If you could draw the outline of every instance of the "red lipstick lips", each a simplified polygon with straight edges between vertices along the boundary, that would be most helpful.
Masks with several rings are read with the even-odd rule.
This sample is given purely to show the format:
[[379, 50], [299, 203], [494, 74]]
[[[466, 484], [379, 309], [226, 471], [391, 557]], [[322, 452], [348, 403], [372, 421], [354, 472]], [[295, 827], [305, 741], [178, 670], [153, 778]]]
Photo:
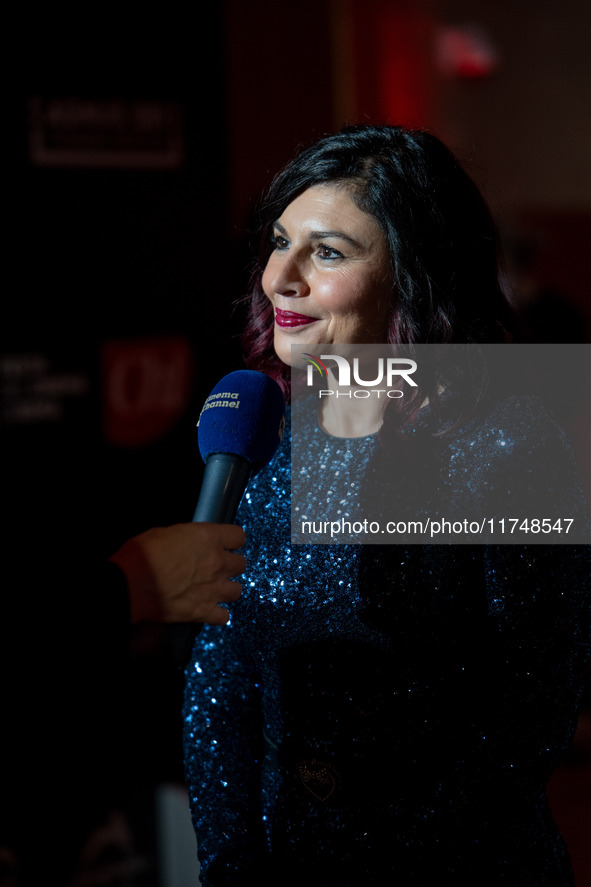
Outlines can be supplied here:
[[275, 319], [278, 326], [285, 328], [294, 328], [312, 323], [318, 320], [318, 318], [308, 316], [276, 308]]

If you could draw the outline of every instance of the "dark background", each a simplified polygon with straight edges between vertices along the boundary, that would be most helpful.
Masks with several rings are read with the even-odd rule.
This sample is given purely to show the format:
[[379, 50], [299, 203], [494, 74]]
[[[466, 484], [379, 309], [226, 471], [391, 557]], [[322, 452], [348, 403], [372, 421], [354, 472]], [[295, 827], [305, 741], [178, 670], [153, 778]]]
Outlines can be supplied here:
[[[12, 197], [7, 219], [5, 290], [0, 303], [4, 523], [8, 528], [3, 623], [27, 661], [27, 671], [7, 669], [6, 682], [28, 710], [35, 710], [36, 678], [45, 662], [27, 649], [29, 622], [40, 622], [30, 584], [51, 594], [56, 604], [40, 611], [60, 648], [75, 636], [70, 667], [75, 673], [85, 627], [60, 602], [60, 572], [79, 559], [89, 571], [130, 536], [147, 528], [190, 519], [202, 478], [194, 425], [202, 402], [222, 374], [240, 368], [241, 311], [234, 306], [248, 282], [249, 235], [256, 199], [275, 171], [303, 144], [350, 121], [390, 122], [430, 128], [454, 149], [483, 190], [497, 218], [506, 249], [506, 271], [517, 308], [529, 317], [534, 340], [589, 343], [591, 320], [588, 256], [591, 239], [591, 89], [589, 13], [585, 0], [485, 0], [476, 7], [467, 0], [301, 0], [297, 4], [228, 0], [181, 11], [170, 5], [155, 14], [123, 8], [33, 13], [15, 29], [8, 98], [7, 177]], [[144, 872], [107, 883], [165, 884], [153, 857], [154, 818], [140, 802], [162, 784], [182, 784], [180, 713], [182, 678], [159, 629], [142, 627], [133, 630], [131, 684], [125, 696], [125, 767], [130, 789], [115, 801], [137, 830], [136, 845], [144, 854]], [[554, 782], [553, 799], [576, 863], [578, 887], [591, 883], [583, 837], [590, 822], [588, 721], [583, 718], [574, 751]], [[80, 846], [102, 816], [89, 789], [84, 805], [69, 817], [80, 820]], [[77, 702], [90, 692], [82, 679], [63, 729], [77, 736]], [[42, 753], [45, 729], [34, 719], [33, 748]], [[77, 858], [76, 841], [65, 842], [57, 857]], [[27, 782], [25, 808], [39, 803]], [[76, 762], [78, 781], [94, 764]], [[582, 464], [585, 483], [591, 483], [591, 463]], [[86, 594], [82, 567], [76, 594]], [[35, 855], [33, 832], [23, 851]]]

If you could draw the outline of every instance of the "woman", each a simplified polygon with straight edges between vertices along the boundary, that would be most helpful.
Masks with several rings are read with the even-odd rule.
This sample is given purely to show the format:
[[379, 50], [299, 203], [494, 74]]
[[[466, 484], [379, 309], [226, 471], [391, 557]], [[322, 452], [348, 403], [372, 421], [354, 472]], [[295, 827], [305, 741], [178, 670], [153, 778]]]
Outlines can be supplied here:
[[[290, 545], [290, 460], [289, 425], [275, 460], [251, 483], [238, 516], [250, 539], [243, 593], [226, 628], [207, 626], [199, 638], [187, 674], [185, 713], [186, 770], [204, 885], [264, 884], [349, 885], [451, 883], [455, 884], [571, 885], [568, 857], [548, 811], [543, 788], [573, 732], [589, 653], [589, 556], [585, 547]], [[445, 147], [433, 136], [396, 127], [352, 126], [304, 151], [276, 178], [264, 203], [261, 217], [262, 255], [253, 282], [246, 346], [250, 365], [271, 374], [288, 390], [292, 343], [317, 354], [323, 344], [503, 342], [511, 315], [498, 283], [494, 224], [478, 191]], [[357, 508], [362, 493], [357, 474], [389, 456], [394, 479], [423, 476], [398, 431], [420, 428], [426, 416], [437, 416], [438, 386], [427, 401], [406, 409], [365, 412], [361, 437], [334, 403], [322, 412], [307, 458], [313, 497], [315, 467], [329, 465], [343, 501]], [[564, 464], [571, 461], [557, 429], [524, 414], [524, 402], [503, 404], [492, 419], [451, 435], [442, 471], [447, 480], [461, 464], [460, 489], [497, 467], [489, 446], [492, 426], [510, 442], [523, 441], [528, 420], [537, 438], [558, 440]], [[549, 463], [543, 445], [537, 460], [542, 475]], [[347, 474], [353, 450], [357, 473]], [[307, 502], [322, 514], [325, 501]]]

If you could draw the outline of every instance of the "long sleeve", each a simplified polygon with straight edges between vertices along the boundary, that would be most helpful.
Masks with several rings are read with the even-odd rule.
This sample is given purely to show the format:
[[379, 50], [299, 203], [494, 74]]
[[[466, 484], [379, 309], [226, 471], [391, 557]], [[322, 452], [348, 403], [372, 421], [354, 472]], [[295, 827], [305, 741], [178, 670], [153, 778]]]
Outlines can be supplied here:
[[249, 873], [254, 878], [260, 874], [264, 855], [260, 781], [260, 767], [263, 738], [259, 688], [256, 669], [243, 647], [238, 628], [231, 623], [222, 627], [206, 626], [198, 639], [192, 660], [187, 670], [184, 712], [184, 736], [187, 785], [189, 789], [193, 821], [197, 836], [202, 883], [208, 887], [218, 884], [229, 885], [246, 883]]
[[[488, 545], [483, 551], [489, 625], [491, 710], [496, 737], [494, 775], [511, 783], [529, 781], [528, 789], [544, 786], [574, 732], [579, 702], [586, 678], [591, 647], [591, 546], [587, 544], [561, 544], [574, 534], [565, 534], [566, 518], [571, 518], [579, 538], [589, 539], [591, 525], [573, 454], [564, 432], [534, 400], [513, 399], [492, 417], [482, 441], [480, 456], [486, 468], [467, 472], [475, 481], [473, 491], [478, 498], [483, 489], [493, 490], [495, 502], [504, 509], [503, 516], [509, 519], [520, 511], [529, 527], [545, 523], [561, 526], [560, 544], [548, 544], [549, 537], [537, 531], [521, 535], [522, 544]], [[510, 542], [512, 537], [505, 535], [502, 542]]]
[[[476, 717], [482, 742], [467, 759], [471, 776], [462, 800], [479, 820], [484, 834], [497, 835], [499, 875], [512, 884], [531, 877], [537, 864], [536, 884], [554, 884], [552, 872], [561, 870], [562, 883], [571, 883], [566, 854], [557, 849], [560, 845], [545, 797], [545, 786], [574, 734], [581, 696], [588, 676], [591, 647], [591, 547], [585, 544], [543, 544], [516, 544], [505, 536], [503, 545], [488, 545], [480, 549], [488, 609], [481, 638], [482, 672], [481, 707]], [[512, 399], [491, 416], [480, 432], [478, 446], [464, 445], [465, 459], [458, 457], [451, 483], [459, 488], [462, 475], [467, 481], [469, 504], [496, 505], [492, 513], [505, 517], [524, 516], [531, 527], [532, 519], [554, 519], [574, 518], [580, 538], [589, 538], [589, 520], [573, 455], [565, 435], [548, 414], [529, 399]], [[540, 532], [521, 535], [521, 543], [540, 543]], [[527, 859], [522, 847], [537, 845], [541, 851]]]
[[[570, 883], [565, 854], [555, 851], [559, 844], [545, 797], [545, 786], [574, 734], [582, 691], [589, 676], [591, 645], [591, 547], [587, 544], [516, 544], [505, 536], [502, 545], [486, 545], [480, 550], [486, 595], [487, 614], [481, 640], [482, 699], [476, 716], [482, 743], [466, 758], [473, 781], [467, 783], [462, 803], [482, 818], [481, 828], [495, 837], [504, 850], [498, 855], [500, 871], [512, 884], [532, 875], [533, 857], [526, 862], [522, 847], [539, 845], [556, 854], [553, 865], [543, 852], [538, 853], [538, 884], [554, 884], [550, 871], [563, 867], [561, 883]], [[570, 446], [562, 431], [534, 401], [513, 399], [492, 415], [480, 433], [479, 447], [464, 446], [465, 460], [460, 458], [451, 482], [459, 489], [462, 475], [466, 479], [470, 500], [503, 510], [491, 512], [507, 518], [520, 514], [531, 528], [532, 519], [552, 518], [551, 523], [565, 526], [564, 518], [574, 518], [580, 538], [589, 538], [589, 518]], [[540, 543], [540, 532], [521, 535], [521, 542]], [[538, 811], [532, 816], [532, 803]]]
[[490, 644], [493, 660], [490, 665], [493, 694], [491, 700], [492, 722], [496, 725], [493, 752], [496, 775], [516, 784], [523, 781], [544, 786], [574, 733], [579, 703], [588, 673], [591, 639], [591, 549], [587, 546], [496, 546], [485, 548], [485, 565], [491, 624]]
[[[480, 851], [493, 860], [501, 883], [572, 884], [572, 873], [545, 796], [545, 786], [574, 735], [581, 696], [589, 672], [591, 607], [591, 551], [585, 546], [507, 546], [485, 548], [484, 560], [489, 606], [486, 658], [477, 716], [481, 742], [466, 759], [458, 802], [478, 832]], [[537, 854], [524, 854], [523, 847], [538, 847]]]

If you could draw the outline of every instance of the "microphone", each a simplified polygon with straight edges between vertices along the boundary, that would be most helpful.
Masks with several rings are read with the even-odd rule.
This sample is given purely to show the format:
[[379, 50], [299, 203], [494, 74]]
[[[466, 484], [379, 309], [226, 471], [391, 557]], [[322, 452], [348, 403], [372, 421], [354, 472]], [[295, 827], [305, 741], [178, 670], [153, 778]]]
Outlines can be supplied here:
[[241, 500], [250, 478], [272, 459], [281, 439], [285, 420], [285, 401], [279, 385], [271, 378], [260, 372], [241, 369], [224, 376], [211, 392], [203, 405], [198, 422], [198, 445], [205, 467], [201, 490], [193, 518], [195, 522], [233, 523]]
[[[280, 386], [272, 379], [259, 371], [239, 370], [224, 376], [213, 389], [203, 405], [198, 422], [198, 445], [205, 467], [200, 493], [193, 517], [194, 522], [234, 523], [240, 502], [251, 478], [271, 460], [281, 440], [285, 423], [285, 402]], [[201, 629], [200, 625], [192, 623], [170, 625], [174, 656], [179, 666], [185, 666], [190, 657], [195, 637]]]

